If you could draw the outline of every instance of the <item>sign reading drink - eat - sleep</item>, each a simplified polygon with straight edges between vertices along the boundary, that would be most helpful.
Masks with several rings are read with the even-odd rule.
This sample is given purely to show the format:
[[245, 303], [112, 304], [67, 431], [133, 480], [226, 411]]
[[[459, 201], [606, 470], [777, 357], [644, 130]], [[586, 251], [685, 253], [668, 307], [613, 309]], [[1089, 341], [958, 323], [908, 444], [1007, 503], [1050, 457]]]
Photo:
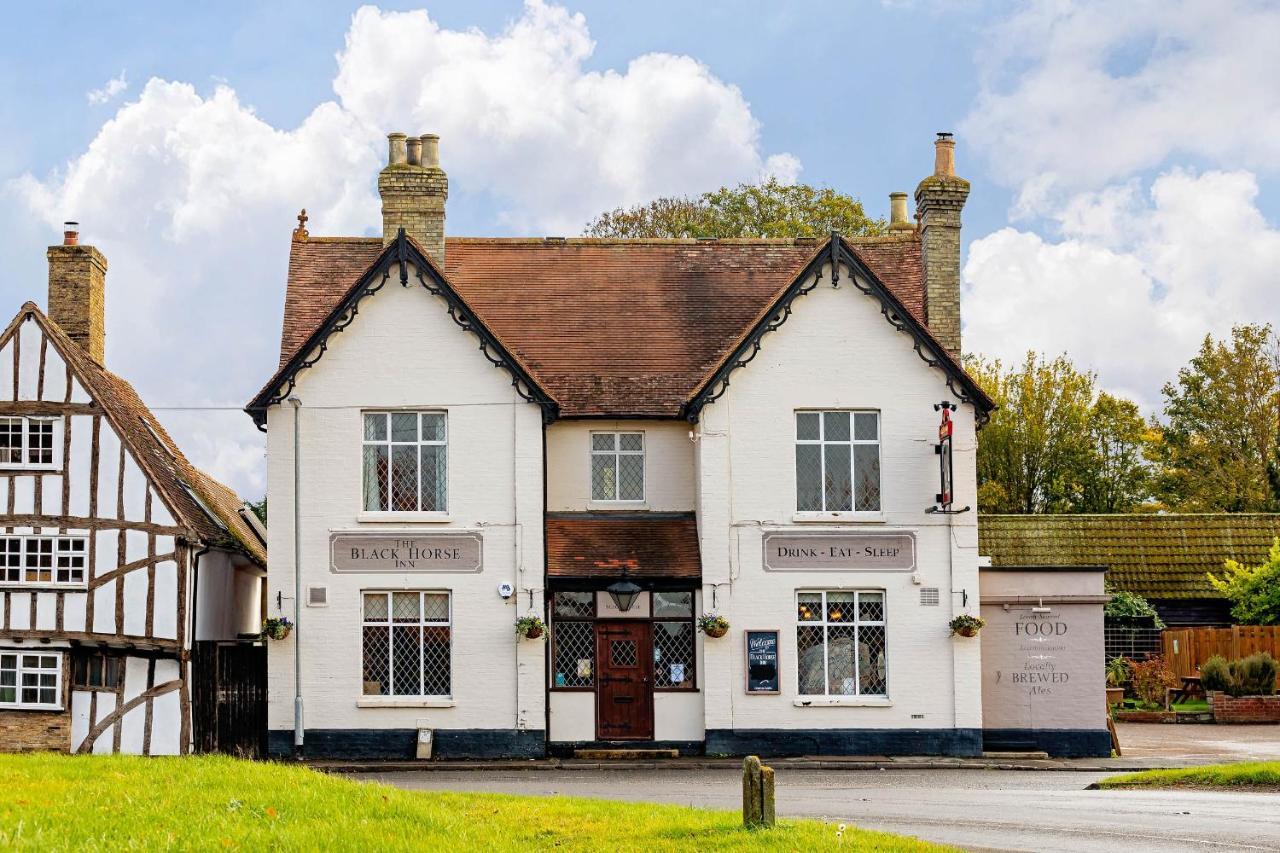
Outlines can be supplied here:
[[477, 572], [481, 570], [481, 537], [479, 533], [389, 533], [361, 532], [339, 532], [331, 534], [331, 567], [334, 572]]
[[915, 539], [913, 533], [865, 532], [815, 534], [801, 533], [766, 533], [764, 537], [764, 567], [768, 570], [910, 570], [915, 567]]

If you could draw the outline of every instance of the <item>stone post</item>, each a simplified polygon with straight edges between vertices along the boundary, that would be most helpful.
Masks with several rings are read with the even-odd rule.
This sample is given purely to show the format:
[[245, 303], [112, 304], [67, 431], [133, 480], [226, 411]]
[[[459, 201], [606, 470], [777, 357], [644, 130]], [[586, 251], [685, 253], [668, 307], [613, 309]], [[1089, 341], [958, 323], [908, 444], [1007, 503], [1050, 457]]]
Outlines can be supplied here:
[[765, 828], [774, 826], [776, 814], [775, 805], [775, 786], [773, 769], [762, 765], [758, 756], [749, 756], [743, 760], [743, 779], [742, 783], [743, 797], [742, 817], [744, 828]]

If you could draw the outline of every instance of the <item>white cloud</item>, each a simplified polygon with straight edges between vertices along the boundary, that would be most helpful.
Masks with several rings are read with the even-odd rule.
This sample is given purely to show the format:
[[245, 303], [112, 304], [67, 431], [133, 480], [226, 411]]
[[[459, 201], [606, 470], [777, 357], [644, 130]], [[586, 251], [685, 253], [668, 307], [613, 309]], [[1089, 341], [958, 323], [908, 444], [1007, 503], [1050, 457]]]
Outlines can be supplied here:
[[1175, 168], [1156, 179], [1144, 195], [1135, 180], [1074, 197], [1057, 215], [1064, 239], [1053, 242], [1034, 233], [1007, 228], [973, 242], [964, 272], [965, 339], [970, 348], [988, 355], [1014, 360], [1029, 349], [1050, 353], [1068, 352], [1078, 364], [1098, 371], [1105, 387], [1130, 395], [1150, 412], [1159, 406], [1159, 386], [1174, 377], [1208, 331], [1220, 337], [1234, 324], [1269, 321], [1280, 328], [1280, 305], [1275, 298], [1275, 270], [1280, 264], [1280, 231], [1269, 225], [1256, 207], [1256, 177], [1244, 171], [1196, 174]]
[[[513, 231], [577, 234], [589, 218], [604, 209], [671, 193], [691, 193], [771, 173], [789, 182], [801, 171], [795, 156], [761, 151], [758, 123], [742, 93], [691, 57], [652, 53], [634, 58], [624, 70], [586, 70], [594, 46], [584, 18], [536, 0], [528, 0], [522, 15], [500, 33], [444, 29], [423, 12], [386, 12], [367, 6], [355, 12], [338, 60], [334, 100], [320, 104], [295, 128], [278, 128], [261, 119], [225, 84], [203, 94], [190, 83], [152, 79], [100, 129], [86, 150], [46, 179], [25, 175], [6, 189], [53, 230], [66, 218], [82, 221], [84, 238], [109, 256], [107, 361], [155, 405], [241, 405], [275, 367], [289, 232], [298, 208], [307, 206], [312, 234], [361, 234], [380, 227], [375, 182], [388, 131], [441, 133], [442, 159], [453, 188], [497, 201], [500, 222]], [[245, 415], [161, 413], [193, 459], [252, 497], [262, 492], [261, 438]], [[109, 82], [101, 91], [107, 100], [123, 91], [123, 74], [115, 91]]]
[[87, 101], [92, 105], [101, 105], [113, 100], [127, 89], [128, 85], [123, 71], [116, 77], [108, 80], [101, 88], [93, 89], [86, 93]]
[[1274, 174], [1280, 161], [1280, 23], [1280, 5], [1242, 0], [1151, 0], [1063, 3], [1044, 0], [1027, 6], [993, 28], [976, 54], [983, 75], [982, 88], [961, 128], [965, 137], [983, 152], [996, 178], [1021, 191], [1014, 214], [1044, 214], [1080, 190], [1095, 190], [1138, 172], [1190, 160]]

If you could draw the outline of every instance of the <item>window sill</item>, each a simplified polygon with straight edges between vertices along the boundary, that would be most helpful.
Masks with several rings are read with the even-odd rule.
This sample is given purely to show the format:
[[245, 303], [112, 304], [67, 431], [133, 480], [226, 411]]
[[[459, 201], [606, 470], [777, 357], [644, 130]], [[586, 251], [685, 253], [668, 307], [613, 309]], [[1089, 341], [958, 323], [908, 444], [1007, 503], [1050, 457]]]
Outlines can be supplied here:
[[588, 502], [587, 506], [588, 510], [601, 511], [615, 510], [616, 511], [642, 511], [650, 509], [647, 501], [597, 501], [593, 500]]
[[63, 467], [59, 464], [45, 465], [11, 465], [6, 465], [0, 466], [0, 473], [61, 473]]
[[0, 705], [0, 710], [7, 711], [11, 711], [60, 712], [64, 710], [61, 705], [31, 704], [33, 703], [4, 703]]
[[893, 705], [892, 701], [885, 697], [833, 696], [827, 697], [819, 696], [804, 698], [798, 698], [792, 701], [795, 707], [889, 707]]
[[792, 522], [801, 523], [828, 522], [881, 523], [885, 522], [884, 512], [796, 512], [792, 517]]
[[359, 523], [381, 523], [418, 522], [439, 523], [452, 521], [452, 518], [448, 512], [389, 512], [359, 512], [356, 519]]
[[449, 708], [457, 706], [455, 700], [450, 697], [379, 696], [362, 696], [356, 700], [357, 707], [364, 708]]
[[35, 583], [5, 582], [0, 584], [0, 590], [15, 592], [72, 592], [76, 591], [85, 592], [88, 588], [86, 583], [61, 583], [47, 582]]

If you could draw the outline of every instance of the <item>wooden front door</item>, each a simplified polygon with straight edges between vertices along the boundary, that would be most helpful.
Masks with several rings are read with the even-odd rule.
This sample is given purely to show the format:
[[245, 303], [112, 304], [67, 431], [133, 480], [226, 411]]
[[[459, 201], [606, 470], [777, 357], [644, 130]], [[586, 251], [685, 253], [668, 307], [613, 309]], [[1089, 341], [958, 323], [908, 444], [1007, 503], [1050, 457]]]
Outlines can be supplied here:
[[651, 740], [653, 736], [652, 647], [651, 625], [647, 623], [599, 621], [597, 625], [596, 655], [597, 661], [596, 736], [599, 741], [631, 740]]

